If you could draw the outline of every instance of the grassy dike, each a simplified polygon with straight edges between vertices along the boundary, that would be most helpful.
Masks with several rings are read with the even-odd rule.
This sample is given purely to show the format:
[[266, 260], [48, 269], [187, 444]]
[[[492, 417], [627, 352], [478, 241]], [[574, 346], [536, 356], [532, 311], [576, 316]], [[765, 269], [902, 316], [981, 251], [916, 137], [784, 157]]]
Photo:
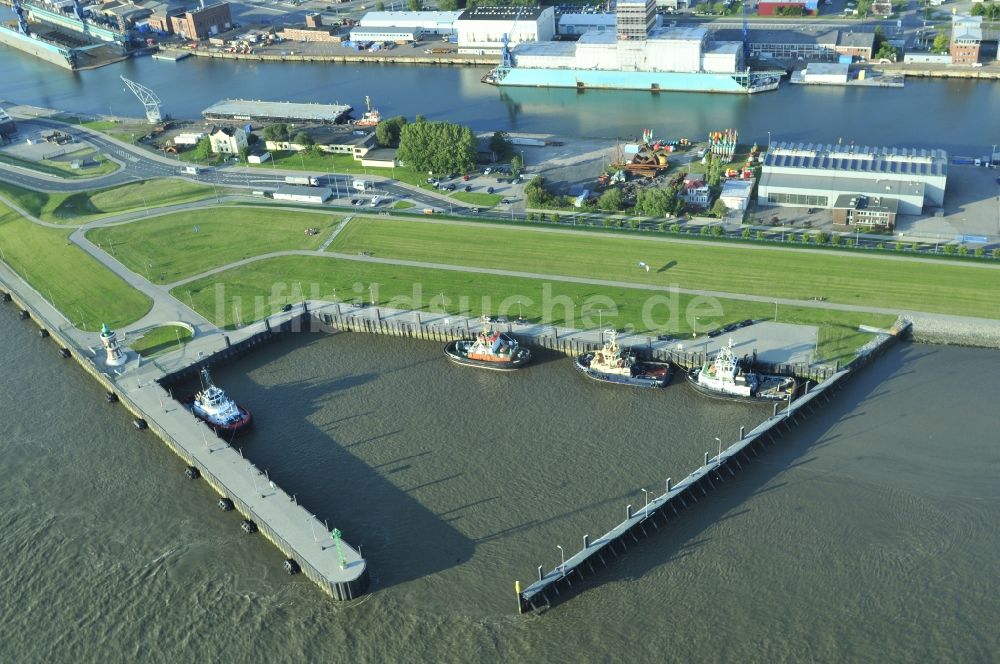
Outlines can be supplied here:
[[[373, 293], [377, 305], [453, 313], [518, 315], [518, 299], [524, 315], [532, 321], [578, 328], [598, 327], [599, 314], [605, 326], [631, 327], [642, 333], [657, 334], [666, 332], [689, 338], [693, 323], [702, 332], [720, 323], [748, 318], [771, 319], [775, 310], [773, 304], [724, 299], [713, 299], [628, 288], [598, 287], [537, 279], [501, 277], [464, 272], [376, 264], [309, 256], [275, 257], [228, 270], [175, 288], [171, 293], [219, 325], [232, 327], [238, 318], [244, 325], [277, 311], [284, 305], [307, 298], [369, 302]], [[888, 326], [895, 317], [818, 309], [781, 307], [780, 322], [816, 325], [820, 328], [819, 355], [826, 361], [849, 358], [872, 335], [856, 332], [859, 323]]]
[[34, 217], [48, 222], [68, 225], [80, 225], [109, 215], [206, 199], [216, 195], [213, 187], [193, 183], [179, 179], [157, 179], [130, 183], [100, 190], [77, 192], [42, 192], [24, 188], [12, 184], [0, 182], [0, 194]]
[[134, 289], [79, 248], [68, 241], [70, 231], [45, 228], [29, 222], [5, 205], [0, 204], [0, 257], [80, 329], [97, 332], [104, 321], [115, 329], [133, 323], [150, 311], [152, 303], [145, 295]]

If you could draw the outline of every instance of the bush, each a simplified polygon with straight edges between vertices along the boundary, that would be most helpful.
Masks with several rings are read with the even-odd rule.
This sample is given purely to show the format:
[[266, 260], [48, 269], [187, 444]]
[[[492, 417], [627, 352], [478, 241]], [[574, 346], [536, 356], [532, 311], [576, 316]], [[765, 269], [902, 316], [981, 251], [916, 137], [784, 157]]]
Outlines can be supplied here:
[[991, 253], [992, 257], [996, 259], [996, 258], [1000, 258], [1000, 248], [994, 248]]
[[755, 236], [757, 240], [765, 240], [766, 238], [766, 233], [763, 231], [756, 231], [756, 232]]
[[713, 225], [711, 228], [711, 235], [715, 237], [719, 237], [724, 234], [724, 230], [722, 226], [718, 225]]
[[615, 220], [609, 217], [605, 217], [603, 221], [603, 226], [606, 228], [611, 228], [615, 226]]
[[822, 232], [817, 232], [814, 236], [815, 244], [822, 245], [827, 243], [829, 239], [826, 233]]
[[983, 258], [985, 254], [985, 250], [981, 247], [979, 247], [974, 250], [974, 256], [978, 258]]
[[672, 233], [679, 233], [680, 231], [680, 225], [677, 223], [672, 223], [669, 227], [669, 231]]
[[968, 247], [967, 247], [963, 245], [958, 247], [958, 255], [963, 257], [968, 255]]
[[833, 246], [840, 246], [842, 242], [842, 236], [838, 234], [831, 234], [830, 239], [830, 244]]
[[708, 235], [710, 232], [710, 227], [708, 226], [702, 226], [700, 230], [700, 234], [703, 235]]
[[913, 252], [918, 252], [919, 248], [919, 244], [916, 242], [912, 242], [910, 245], [910, 251]]
[[554, 213], [551, 215], [551, 219], [552, 223], [559, 223], [560, 219], [560, 215], [558, 213]]
[[640, 220], [638, 219], [631, 219], [627, 221], [627, 222], [632, 230], [636, 230], [639, 228], [640, 224]]
[[855, 246], [855, 240], [852, 238], [847, 238], [845, 241], [845, 246], [850, 248]]
[[945, 254], [950, 255], [955, 254], [956, 250], [955, 245], [945, 244], [942, 249]]
[[810, 241], [810, 235], [806, 233], [802, 233], [799, 237], [799, 241], [803, 244], [808, 244]]
[[880, 242], [876, 244], [876, 249], [880, 250], [884, 250], [886, 246], [884, 242]]
[[752, 232], [750, 228], [744, 228], [741, 233], [742, 238], [745, 239], [749, 239], [751, 238], [751, 234]]
[[894, 247], [895, 251], [899, 252], [903, 251], [904, 246], [902, 242], [896, 242], [894, 243]]

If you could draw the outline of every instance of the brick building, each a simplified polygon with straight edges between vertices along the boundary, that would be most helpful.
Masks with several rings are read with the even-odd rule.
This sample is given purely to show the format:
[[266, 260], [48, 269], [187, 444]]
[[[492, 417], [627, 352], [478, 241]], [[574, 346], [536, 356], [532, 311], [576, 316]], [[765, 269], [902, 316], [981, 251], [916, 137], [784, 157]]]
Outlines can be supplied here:
[[952, 37], [950, 47], [950, 52], [952, 59], [952, 64], [960, 64], [971, 65], [979, 62], [980, 46], [983, 38], [982, 23], [982, 17], [958, 16], [953, 16]]
[[187, 11], [179, 15], [170, 16], [172, 32], [186, 39], [197, 40], [204, 40], [215, 34], [226, 31], [232, 28], [232, 19], [230, 5], [225, 2]]

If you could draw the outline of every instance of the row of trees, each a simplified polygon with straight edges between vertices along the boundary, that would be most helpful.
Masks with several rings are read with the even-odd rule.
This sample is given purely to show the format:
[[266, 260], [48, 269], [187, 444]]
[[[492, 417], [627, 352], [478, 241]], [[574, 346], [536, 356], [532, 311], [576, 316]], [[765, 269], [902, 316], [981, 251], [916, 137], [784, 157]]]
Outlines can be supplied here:
[[1000, 3], [987, 2], [972, 4], [971, 13], [972, 16], [983, 16], [986, 20], [993, 21], [1000, 20]]
[[272, 141], [287, 141], [301, 145], [307, 148], [311, 147], [315, 145], [315, 140], [307, 131], [299, 131], [292, 136], [286, 123], [275, 123], [264, 128], [263, 133], [265, 139]]
[[477, 154], [475, 137], [469, 127], [446, 122], [428, 122], [419, 116], [413, 124], [402, 124], [399, 140], [398, 158], [414, 170], [440, 174], [468, 172], [475, 167]]
[[899, 50], [889, 43], [880, 25], [875, 29], [873, 46], [874, 56], [875, 60], [887, 59], [893, 62], [897, 61], [899, 57]]

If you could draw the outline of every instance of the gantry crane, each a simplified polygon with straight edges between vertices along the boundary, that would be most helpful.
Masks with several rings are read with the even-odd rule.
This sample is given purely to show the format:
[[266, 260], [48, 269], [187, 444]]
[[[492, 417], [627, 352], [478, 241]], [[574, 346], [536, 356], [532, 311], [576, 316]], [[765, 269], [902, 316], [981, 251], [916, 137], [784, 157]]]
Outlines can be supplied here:
[[143, 103], [147, 120], [152, 124], [159, 124], [164, 118], [161, 112], [161, 102], [154, 92], [148, 88], [124, 77], [120, 76], [121, 80], [125, 83], [129, 90]]

